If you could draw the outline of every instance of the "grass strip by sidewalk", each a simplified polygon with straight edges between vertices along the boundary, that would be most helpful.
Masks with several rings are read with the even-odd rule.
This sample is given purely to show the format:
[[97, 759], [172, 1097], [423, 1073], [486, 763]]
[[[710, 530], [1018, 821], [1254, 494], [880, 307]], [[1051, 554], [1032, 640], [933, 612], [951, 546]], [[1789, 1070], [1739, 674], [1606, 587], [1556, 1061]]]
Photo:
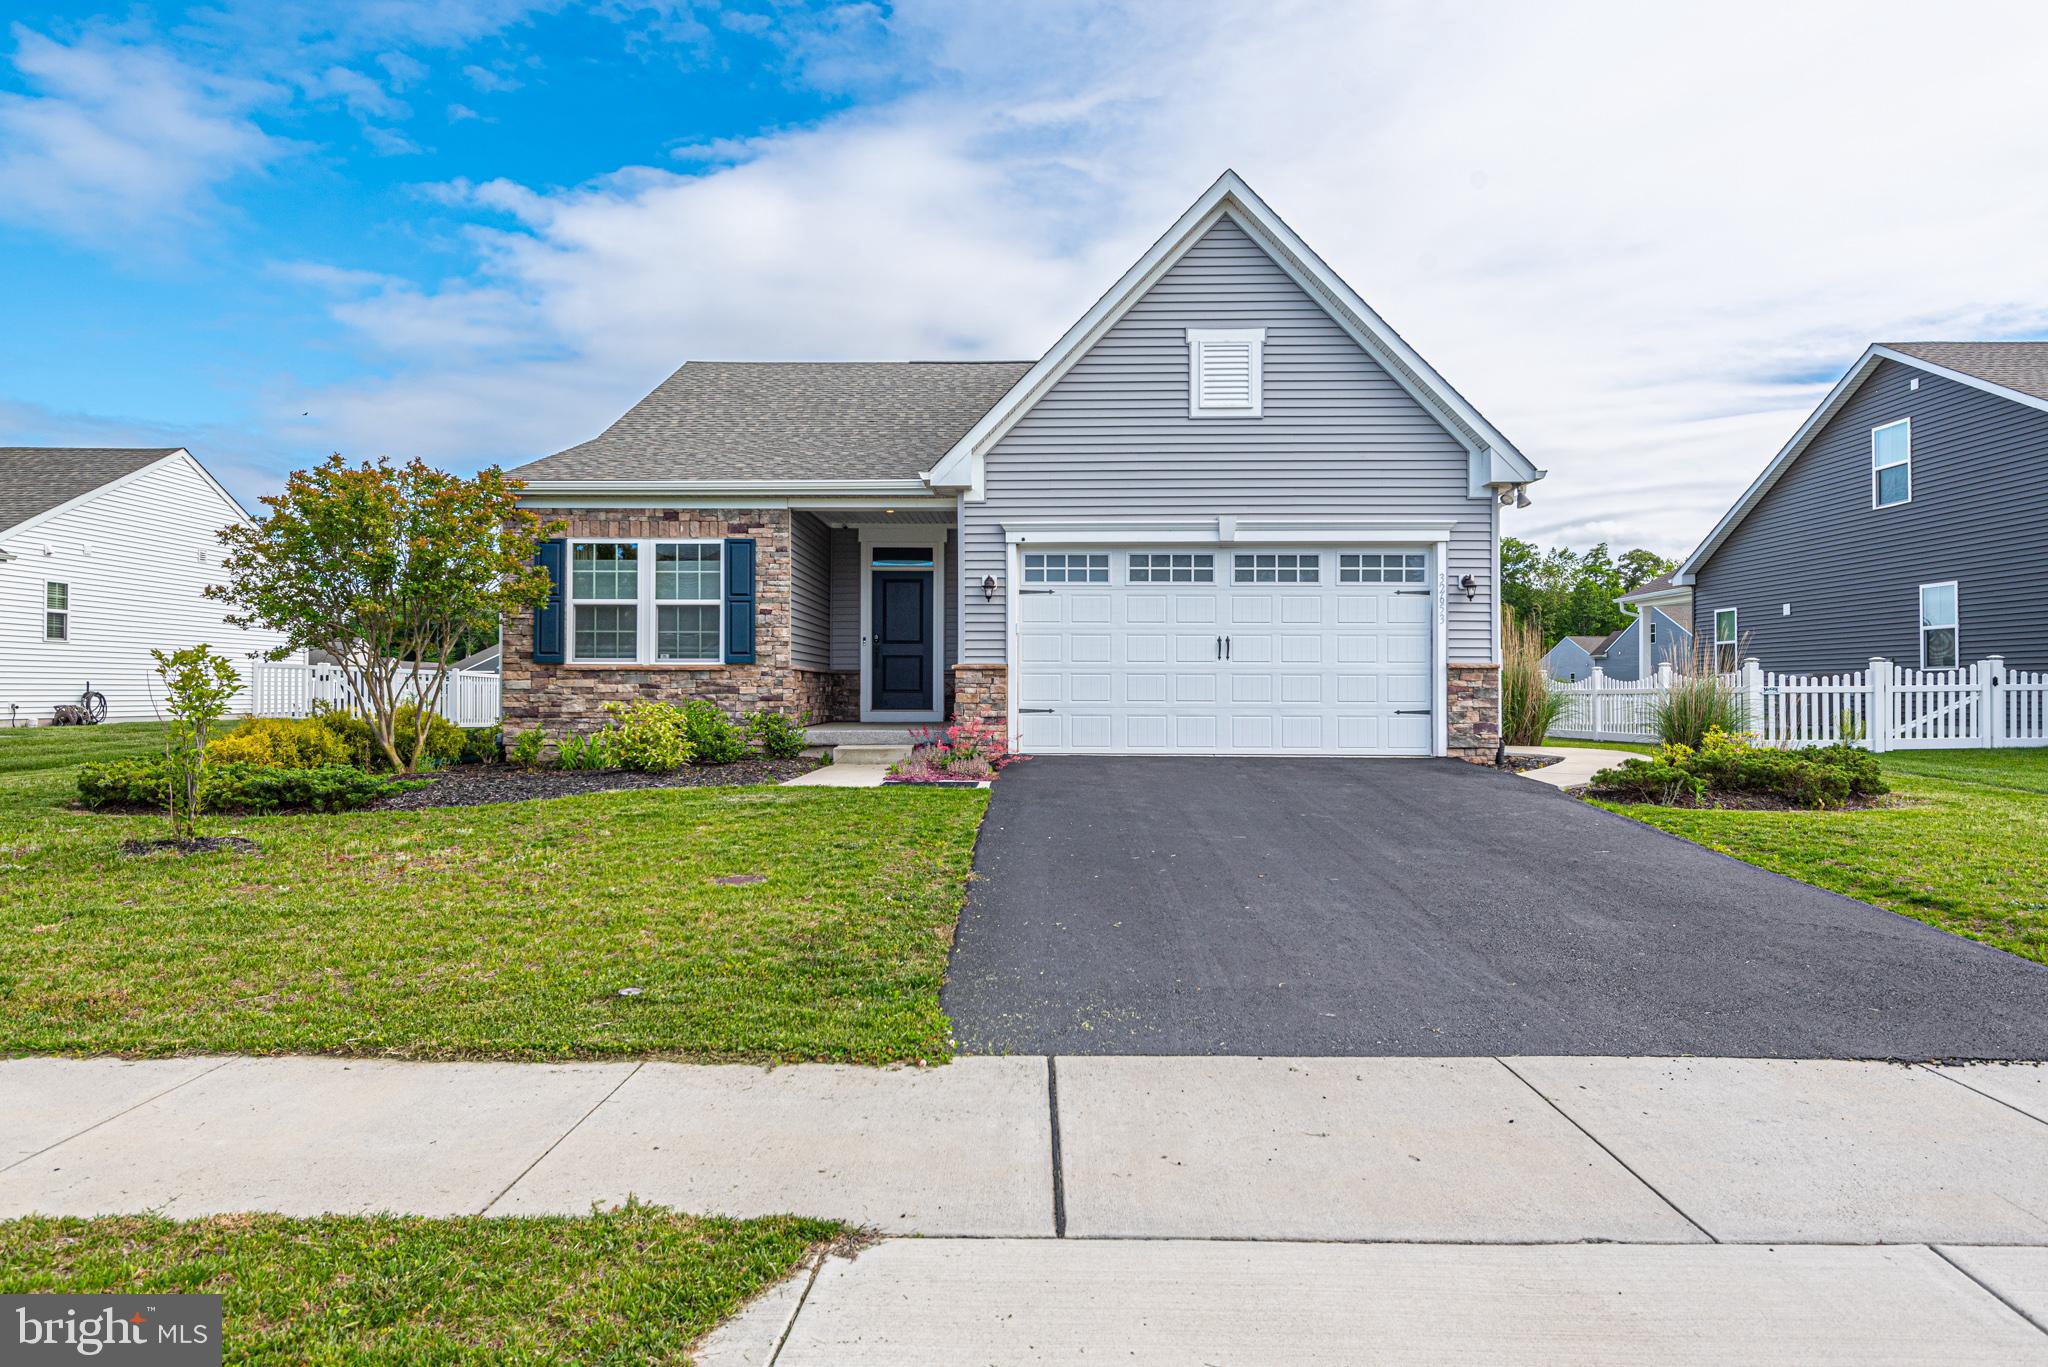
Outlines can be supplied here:
[[[649, 790], [468, 808], [213, 819], [210, 830], [253, 838], [262, 853], [127, 857], [117, 847], [125, 837], [163, 834], [163, 820], [73, 810], [74, 767], [67, 762], [0, 775], [0, 1053], [308, 1053], [415, 1058], [557, 1059], [650, 1056], [711, 1060], [944, 1061], [952, 1050], [938, 996], [986, 794], [978, 790], [721, 788]], [[0, 732], [0, 760], [21, 752]]]
[[224, 1361], [233, 1364], [409, 1364], [683, 1363], [688, 1345], [796, 1265], [807, 1251], [843, 1233], [829, 1222], [783, 1217], [741, 1221], [686, 1217], [653, 1207], [633, 1206], [583, 1217], [483, 1218], [221, 1216], [185, 1221], [145, 1215], [84, 1219], [30, 1218], [0, 1221], [0, 1293], [216, 1293], [224, 1296]]

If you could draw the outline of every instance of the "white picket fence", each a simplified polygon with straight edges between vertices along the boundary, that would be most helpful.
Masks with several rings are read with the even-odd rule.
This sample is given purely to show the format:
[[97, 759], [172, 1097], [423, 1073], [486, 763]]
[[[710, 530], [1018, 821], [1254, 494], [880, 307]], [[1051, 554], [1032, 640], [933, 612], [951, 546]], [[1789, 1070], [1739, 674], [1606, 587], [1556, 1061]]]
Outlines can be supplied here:
[[[1874, 750], [2048, 746], [2048, 674], [2008, 669], [2000, 656], [1953, 670], [1909, 670], [1877, 657], [1865, 670], [1816, 676], [1765, 672], [1756, 659], [1745, 660], [1739, 670], [1721, 677], [1744, 698], [1748, 727], [1767, 744], [1791, 746], [1845, 742]], [[1549, 733], [1550, 738], [1654, 742], [1656, 704], [1676, 678], [1667, 664], [1653, 680], [1608, 680], [1598, 669], [1589, 680], [1556, 686], [1568, 701]]]
[[[310, 715], [316, 703], [352, 709], [361, 708], [359, 687], [340, 665], [257, 661], [249, 683], [253, 716], [300, 717]], [[480, 727], [497, 724], [501, 715], [500, 675], [483, 671], [451, 671], [448, 676], [435, 710], [460, 727]], [[415, 693], [407, 680], [401, 680], [401, 700], [409, 700]]]

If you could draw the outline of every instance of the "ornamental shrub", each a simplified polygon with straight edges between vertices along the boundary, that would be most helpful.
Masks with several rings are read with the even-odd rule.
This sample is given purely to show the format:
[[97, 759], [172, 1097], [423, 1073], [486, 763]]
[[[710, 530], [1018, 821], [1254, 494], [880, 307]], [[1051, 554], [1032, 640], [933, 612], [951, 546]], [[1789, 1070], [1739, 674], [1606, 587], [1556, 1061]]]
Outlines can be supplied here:
[[507, 759], [512, 764], [528, 768], [538, 765], [545, 743], [545, 737], [542, 727], [536, 726], [517, 737], [507, 749]]
[[691, 762], [701, 765], [722, 765], [734, 763], [745, 757], [748, 751], [747, 732], [740, 724], [728, 718], [711, 702], [701, 699], [691, 701], [685, 705], [685, 730], [689, 742]]
[[502, 757], [502, 729], [499, 724], [486, 727], [462, 728], [464, 743], [458, 762], [486, 764], [499, 762]]
[[[202, 779], [201, 806], [215, 810], [251, 813], [298, 810], [331, 812], [360, 808], [385, 795], [421, 786], [425, 780], [391, 780], [373, 776], [352, 765], [329, 765], [299, 769], [273, 768], [238, 762], [208, 764]], [[172, 767], [155, 760], [119, 760], [81, 766], [77, 780], [81, 802], [89, 808], [157, 805], [166, 801], [177, 779]]]
[[[370, 720], [360, 713], [325, 707], [315, 709], [315, 719], [347, 744], [350, 762], [367, 771], [388, 772], [392, 765], [378, 742]], [[464, 731], [434, 711], [423, 714], [427, 731], [424, 748], [419, 751], [422, 762], [437, 768], [460, 761], [467, 743]], [[400, 706], [394, 714], [395, 744], [401, 755], [414, 755], [418, 729], [422, 722], [422, 713], [413, 703]]]
[[1710, 730], [1697, 751], [1685, 745], [1665, 745], [1653, 759], [1631, 759], [1594, 775], [1592, 786], [1628, 800], [1674, 805], [1690, 805], [1711, 797], [1741, 795], [1773, 797], [1789, 805], [1813, 808], [1837, 807], [1852, 799], [1880, 796], [1890, 790], [1873, 755], [1847, 744], [1784, 750], [1756, 747], [1744, 736]]
[[809, 744], [805, 731], [809, 718], [808, 713], [794, 720], [781, 714], [767, 711], [756, 711], [747, 722], [747, 731], [766, 757], [777, 759], [791, 759], [799, 757]]
[[352, 762], [353, 753], [348, 742], [317, 719], [256, 718], [246, 721], [208, 744], [208, 758], [219, 763], [240, 763], [270, 768], [305, 769]]
[[651, 773], [669, 773], [687, 764], [692, 756], [684, 709], [671, 703], [658, 701], [627, 702], [606, 702], [602, 710], [612, 719], [604, 733], [609, 762], [619, 768]]

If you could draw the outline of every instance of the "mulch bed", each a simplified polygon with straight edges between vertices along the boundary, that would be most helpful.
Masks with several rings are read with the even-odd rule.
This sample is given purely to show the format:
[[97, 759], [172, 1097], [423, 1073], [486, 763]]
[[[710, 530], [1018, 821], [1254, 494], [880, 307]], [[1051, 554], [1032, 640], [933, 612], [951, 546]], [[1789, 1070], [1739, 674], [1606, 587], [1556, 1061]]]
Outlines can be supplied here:
[[815, 759], [774, 760], [757, 757], [723, 766], [689, 766], [665, 775], [619, 770], [524, 769], [508, 765], [464, 765], [433, 773], [428, 785], [377, 800], [367, 810], [403, 810], [491, 804], [635, 789], [778, 784], [816, 768]]
[[1558, 755], [1524, 755], [1510, 754], [1505, 757], [1505, 768], [1517, 772], [1524, 772], [1539, 769], [1563, 762], [1564, 756]]
[[1838, 805], [1820, 808], [1788, 802], [1774, 795], [1745, 793], [1711, 794], [1697, 802], [1680, 804], [1645, 803], [1635, 795], [1614, 790], [1580, 786], [1566, 790], [1573, 796], [1625, 805], [1656, 805], [1695, 810], [1733, 810], [1812, 813], [1869, 810], [1905, 805], [1895, 795], [1853, 797]]
[[123, 842], [120, 848], [124, 854], [132, 856], [147, 856], [162, 853], [189, 855], [223, 851], [238, 853], [259, 853], [259, 847], [253, 840], [237, 836], [221, 837], [197, 837], [190, 839], [167, 838], [151, 840], [132, 839]]

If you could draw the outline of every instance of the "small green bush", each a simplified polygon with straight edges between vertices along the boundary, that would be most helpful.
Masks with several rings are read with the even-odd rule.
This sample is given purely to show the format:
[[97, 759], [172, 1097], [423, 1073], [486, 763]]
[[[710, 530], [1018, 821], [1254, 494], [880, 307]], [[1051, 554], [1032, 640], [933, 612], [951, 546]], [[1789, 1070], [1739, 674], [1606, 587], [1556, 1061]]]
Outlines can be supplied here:
[[349, 763], [353, 756], [350, 744], [318, 719], [257, 718], [246, 721], [208, 744], [208, 759], [220, 763], [240, 763], [270, 768], [307, 769]]
[[[202, 805], [213, 810], [252, 813], [298, 810], [331, 812], [357, 809], [383, 796], [420, 786], [426, 780], [394, 780], [377, 777], [351, 765], [329, 765], [307, 768], [271, 768], [236, 762], [209, 765], [203, 777]], [[81, 766], [77, 781], [81, 802], [88, 807], [160, 805], [165, 801], [174, 778], [169, 768], [159, 760], [118, 760]]]
[[740, 724], [729, 719], [711, 702], [699, 699], [685, 705], [685, 728], [690, 746], [692, 762], [701, 765], [723, 765], [736, 762], [745, 757], [748, 751], [747, 732]]
[[523, 767], [532, 767], [538, 763], [545, 745], [545, 736], [542, 728], [536, 726], [518, 736], [507, 749], [507, 758], [510, 763]]
[[462, 728], [464, 741], [458, 762], [483, 764], [496, 763], [501, 759], [502, 741], [502, 728], [496, 725], [486, 727]]
[[777, 759], [791, 759], [799, 757], [809, 744], [805, 731], [809, 718], [807, 714], [793, 720], [781, 714], [767, 711], [756, 711], [747, 722], [747, 732], [767, 757]]
[[585, 735], [566, 734], [558, 744], [558, 764], [564, 770], [598, 770], [612, 767], [609, 755], [609, 732], [599, 731]]
[[666, 702], [648, 700], [629, 703], [607, 702], [602, 709], [612, 720], [604, 734], [609, 763], [624, 769], [653, 773], [669, 773], [687, 764], [692, 756], [685, 709]]

